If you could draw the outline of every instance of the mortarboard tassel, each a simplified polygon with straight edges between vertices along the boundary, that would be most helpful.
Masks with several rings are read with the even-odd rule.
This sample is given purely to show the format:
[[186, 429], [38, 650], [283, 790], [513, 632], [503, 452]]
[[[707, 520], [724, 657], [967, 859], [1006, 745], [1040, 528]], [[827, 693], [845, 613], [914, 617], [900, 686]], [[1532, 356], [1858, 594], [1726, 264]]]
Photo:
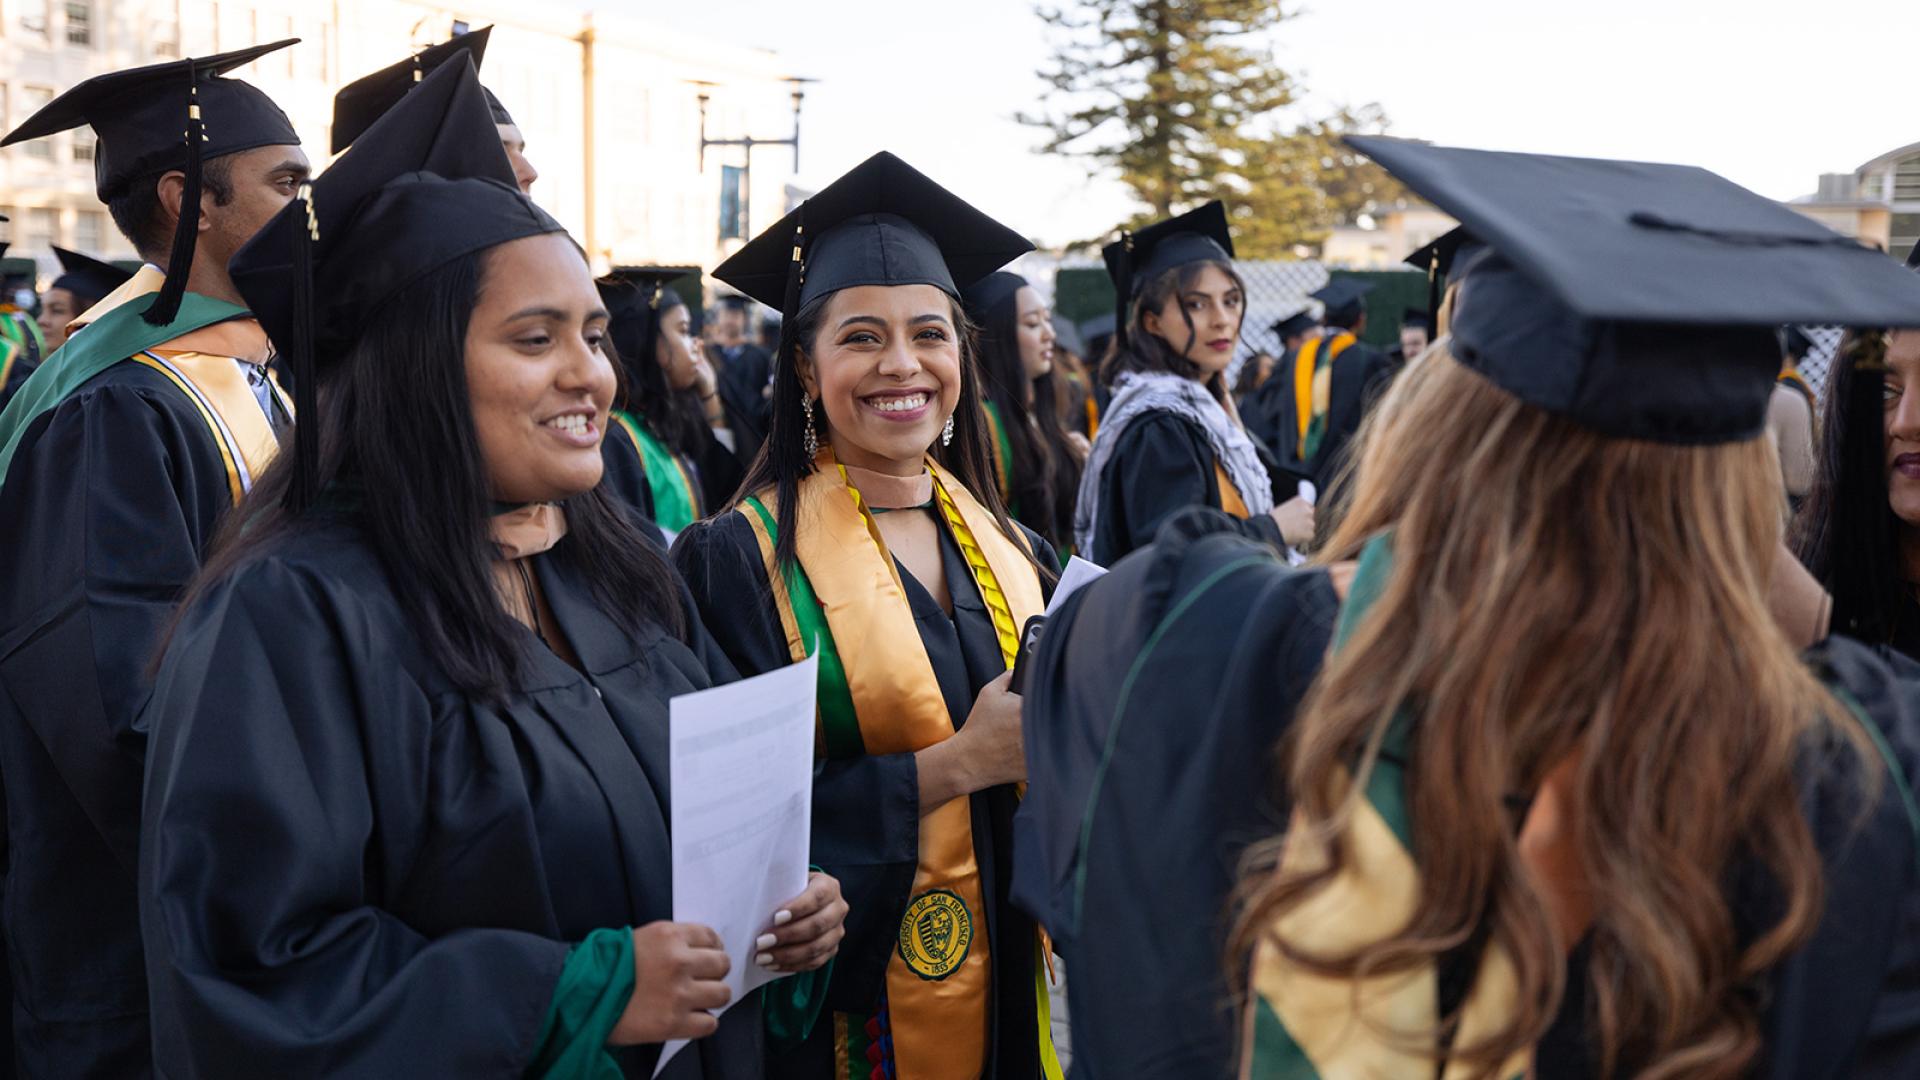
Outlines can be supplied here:
[[162, 287], [142, 316], [148, 324], [158, 326], [169, 324], [176, 318], [187, 285], [197, 241], [203, 173], [203, 146], [206, 137], [197, 94], [198, 64], [188, 63], [189, 95], [187, 123], [184, 134], [187, 151], [180, 208], [171, 250]]
[[[792, 251], [786, 274], [782, 306], [782, 321], [777, 346], [776, 363], [792, 364], [797, 353], [798, 343], [795, 338], [799, 298], [805, 275], [804, 248], [804, 224], [806, 203], [802, 202], [795, 212], [795, 225]], [[802, 474], [812, 472], [812, 462], [804, 463]]]
[[293, 270], [291, 286], [292, 341], [277, 343], [292, 382], [295, 413], [293, 473], [283, 506], [296, 515], [312, 504], [318, 493], [319, 449], [319, 420], [317, 404], [317, 373], [314, 358], [313, 249], [319, 238], [311, 183], [302, 183], [295, 199], [303, 208], [305, 220], [294, 231], [292, 258]]
[[1115, 326], [1112, 342], [1109, 348], [1109, 355], [1117, 355], [1127, 341], [1127, 319], [1129, 304], [1134, 285], [1132, 260], [1133, 246], [1133, 232], [1123, 230], [1121, 237], [1121, 249], [1117, 262], [1115, 280], [1116, 294]]

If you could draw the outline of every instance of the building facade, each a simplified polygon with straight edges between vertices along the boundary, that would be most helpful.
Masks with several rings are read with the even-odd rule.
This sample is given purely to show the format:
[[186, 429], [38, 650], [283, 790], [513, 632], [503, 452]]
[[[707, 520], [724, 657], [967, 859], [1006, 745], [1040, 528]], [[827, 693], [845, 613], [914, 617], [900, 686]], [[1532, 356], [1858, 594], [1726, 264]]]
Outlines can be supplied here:
[[1787, 205], [1841, 233], [1879, 247], [1904, 261], [1920, 239], [1920, 142], [1883, 153], [1850, 173], [1821, 175], [1816, 193], [1790, 201]]
[[[298, 36], [302, 42], [233, 73], [266, 91], [288, 112], [318, 169], [328, 158], [332, 96], [339, 86], [463, 29], [494, 25], [481, 77], [513, 114], [528, 141], [528, 156], [541, 175], [531, 194], [580, 240], [600, 270], [612, 264], [698, 265], [708, 269], [789, 208], [794, 157], [790, 147], [757, 147], [748, 173], [742, 146], [701, 146], [703, 108], [708, 139], [784, 138], [794, 127], [797, 84], [774, 53], [692, 35], [622, 15], [486, 0], [456, 4], [414, 0], [0, 0], [0, 125], [10, 130], [59, 93], [94, 74]], [[135, 257], [93, 193], [92, 135], [85, 129], [0, 149], [0, 212], [13, 220], [0, 228], [14, 256], [34, 257], [46, 276], [57, 270], [50, 248], [56, 244], [113, 259]]]

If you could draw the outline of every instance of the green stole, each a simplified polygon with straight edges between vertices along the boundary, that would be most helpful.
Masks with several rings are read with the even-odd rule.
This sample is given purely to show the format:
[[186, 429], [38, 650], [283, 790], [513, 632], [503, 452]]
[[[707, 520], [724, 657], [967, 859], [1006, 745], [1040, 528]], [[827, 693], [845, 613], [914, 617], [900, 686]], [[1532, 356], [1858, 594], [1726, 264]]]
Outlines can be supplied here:
[[1002, 500], [1007, 506], [1009, 517], [1019, 518], [1019, 509], [1013, 500], [1010, 472], [1012, 461], [1012, 449], [1006, 427], [998, 406], [987, 399], [984, 404], [993, 441], [991, 447], [993, 453], [997, 483]]
[[655, 522], [668, 532], [677, 534], [702, 516], [699, 493], [691, 474], [680, 458], [650, 432], [643, 418], [624, 411], [616, 411], [614, 417], [628, 433], [638, 450], [652, 495]]
[[81, 386], [111, 366], [191, 332], [222, 321], [249, 316], [247, 309], [188, 291], [183, 297], [175, 320], [163, 326], [151, 326], [140, 317], [152, 302], [127, 301], [83, 328], [43, 362], [0, 414], [0, 485], [3, 485], [18, 444], [34, 421], [55, 408]]

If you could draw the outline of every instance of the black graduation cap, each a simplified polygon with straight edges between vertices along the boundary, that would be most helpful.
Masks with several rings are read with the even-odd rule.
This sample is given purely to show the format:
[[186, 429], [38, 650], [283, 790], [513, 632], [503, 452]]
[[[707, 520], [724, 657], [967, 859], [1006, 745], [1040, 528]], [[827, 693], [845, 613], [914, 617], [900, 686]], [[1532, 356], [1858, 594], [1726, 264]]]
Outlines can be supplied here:
[[1920, 242], [1916, 242], [1913, 248], [1910, 252], [1905, 264], [1909, 268], [1920, 268]]
[[963, 290], [962, 301], [973, 320], [978, 322], [1002, 304], [1012, 299], [1020, 289], [1029, 286], [1027, 280], [1020, 275], [1006, 271], [995, 271]]
[[1920, 279], [1887, 257], [1703, 169], [1682, 166], [1443, 148], [1369, 135], [1346, 140], [1419, 194], [1457, 218], [1483, 246], [1460, 245], [1451, 282], [1458, 290], [1449, 330], [1454, 356], [1518, 397], [1609, 436], [1686, 444], [1711, 444], [1753, 437], [1760, 431], [1781, 358], [1774, 328], [1787, 322], [1877, 327], [1920, 325]]
[[53, 250], [61, 264], [63, 273], [53, 281], [52, 287], [65, 290], [78, 298], [90, 298], [95, 301], [105, 297], [134, 276], [126, 270], [84, 254], [54, 246]]
[[1366, 296], [1374, 290], [1374, 285], [1361, 279], [1349, 277], [1338, 277], [1330, 280], [1328, 284], [1308, 295], [1322, 303], [1325, 309], [1323, 319], [1332, 320], [1358, 313]]
[[1429, 309], [1417, 308], [1405, 308], [1401, 320], [1401, 327], [1417, 327], [1431, 332], [1433, 328], [1433, 319]]
[[1320, 323], [1312, 314], [1310, 309], [1303, 310], [1271, 324], [1270, 329], [1282, 342], [1287, 337], [1306, 334]]
[[1410, 254], [1402, 261], [1428, 274], [1428, 312], [1440, 312], [1443, 289], [1442, 282], [1450, 273], [1453, 263], [1462, 247], [1478, 244], [1465, 227], [1456, 227], [1434, 241]]
[[959, 300], [960, 290], [1034, 248], [1024, 237], [982, 213], [889, 152], [882, 151], [840, 177], [748, 243], [713, 271], [713, 276], [790, 317], [810, 301], [851, 286], [931, 284]]
[[1209, 261], [1232, 262], [1234, 250], [1223, 203], [1215, 199], [1193, 210], [1131, 232], [1123, 231], [1120, 238], [1102, 247], [1102, 258], [1116, 293], [1115, 332], [1124, 342], [1128, 309], [1144, 287], [1169, 270], [1194, 262]]
[[337, 154], [343, 151], [379, 117], [429, 74], [451, 58], [464, 53], [469, 56], [476, 70], [481, 66], [491, 31], [490, 26], [463, 34], [428, 48], [404, 60], [358, 79], [339, 90], [334, 99], [331, 152]]
[[297, 413], [296, 448], [302, 470], [288, 496], [296, 509], [311, 500], [318, 451], [314, 399], [317, 365], [346, 357], [367, 320], [394, 295], [430, 273], [462, 257], [521, 238], [564, 231], [560, 224], [518, 190], [471, 61], [462, 55], [443, 64], [383, 115], [335, 162], [238, 252], [228, 267], [233, 281], [291, 369]]
[[652, 364], [654, 360], [652, 345], [659, 315], [687, 303], [671, 286], [673, 282], [700, 272], [697, 268], [681, 267], [615, 267], [595, 284], [609, 313], [609, 332], [615, 350], [625, 364]]
[[483, 86], [482, 92], [489, 106], [495, 125], [518, 126], [508, 111], [493, 92]]
[[1, 146], [90, 125], [99, 137], [94, 159], [97, 194], [104, 203], [112, 200], [139, 178], [177, 169], [185, 173], [181, 210], [163, 286], [142, 317], [153, 326], [172, 322], [185, 289], [197, 238], [203, 161], [268, 145], [299, 145], [300, 140], [286, 116], [265, 94], [245, 82], [220, 76], [270, 53], [297, 43], [299, 39], [287, 40], [207, 57], [190, 58], [100, 75], [84, 81], [53, 100], [0, 141]]

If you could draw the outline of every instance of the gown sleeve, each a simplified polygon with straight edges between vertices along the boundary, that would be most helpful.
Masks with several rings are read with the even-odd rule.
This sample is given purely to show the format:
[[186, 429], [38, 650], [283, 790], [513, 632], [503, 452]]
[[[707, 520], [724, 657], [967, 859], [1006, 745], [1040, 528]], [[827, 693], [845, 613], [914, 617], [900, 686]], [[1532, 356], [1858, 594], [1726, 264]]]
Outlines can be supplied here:
[[[829, 988], [828, 1005], [836, 1011], [867, 1012], [877, 1000], [895, 942], [899, 914], [907, 905], [918, 861], [919, 800], [917, 767], [913, 753], [815, 761], [811, 848], [814, 862], [839, 881], [850, 911]], [[690, 526], [675, 543], [674, 556], [703, 620], [741, 675], [751, 676], [791, 663], [752, 527], [731, 510], [710, 521]]]
[[423, 689], [393, 660], [392, 628], [351, 597], [271, 558], [241, 571], [189, 612], [161, 668], [149, 714], [153, 736], [139, 885], [159, 1073], [183, 1076], [267, 1075], [519, 1077], [526, 1068], [569, 949], [568, 943], [510, 929], [462, 929], [431, 938], [382, 906], [390, 866], [408, 866], [407, 840], [429, 829], [434, 788], [487, 781], [482, 777], [436, 776], [435, 713]]
[[[1160, 527], [1177, 512], [1192, 507], [1219, 506], [1214, 456], [1188, 422], [1165, 412], [1144, 415], [1129, 425], [1107, 466], [1100, 515], [1105, 520], [1096, 527], [1094, 562], [1109, 566], [1125, 555], [1152, 542]], [[1281, 550], [1285, 545], [1276, 523], [1265, 514], [1234, 522], [1232, 530]]]

